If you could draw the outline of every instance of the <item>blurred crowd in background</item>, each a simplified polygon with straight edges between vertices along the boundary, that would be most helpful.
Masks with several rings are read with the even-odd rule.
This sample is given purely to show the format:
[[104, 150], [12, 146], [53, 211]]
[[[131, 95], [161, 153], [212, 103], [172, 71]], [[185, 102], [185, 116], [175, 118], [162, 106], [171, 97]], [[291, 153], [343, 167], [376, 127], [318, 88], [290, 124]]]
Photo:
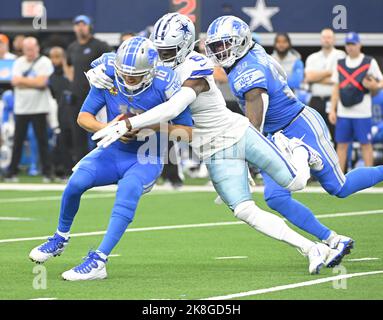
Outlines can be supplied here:
[[[76, 40], [67, 47], [53, 46], [40, 47], [38, 39], [25, 35], [17, 35], [11, 39], [6, 34], [0, 34], [0, 66], [10, 64], [12, 75], [0, 74], [0, 79], [9, 77], [11, 86], [1, 86], [7, 81], [0, 81], [0, 170], [3, 180], [9, 182], [18, 182], [20, 172], [32, 176], [41, 176], [44, 182], [64, 181], [70, 176], [73, 166], [95, 146], [88, 133], [77, 125], [77, 115], [88, 93], [89, 85], [84, 72], [90, 68], [90, 63], [104, 53], [115, 50], [106, 43], [95, 38], [92, 32], [92, 21], [88, 16], [82, 15], [73, 19], [73, 28]], [[383, 93], [382, 86], [383, 76], [375, 59], [363, 54], [362, 42], [357, 33], [350, 33], [345, 40], [343, 48], [335, 49], [335, 37], [332, 29], [323, 29], [320, 35], [321, 49], [311, 54], [304, 60], [299, 52], [293, 48], [289, 35], [285, 33], [276, 34], [273, 49], [270, 53], [282, 66], [286, 72], [289, 86], [301, 101], [314, 108], [321, 114], [329, 128], [340, 159], [342, 168], [346, 171], [356, 166], [370, 166], [382, 162], [383, 154]], [[187, 145], [175, 143], [170, 150], [179, 157], [178, 164], [166, 165], [163, 174], [164, 181], [176, 188], [181, 187], [186, 174], [193, 178], [207, 178], [207, 169], [194, 159], [190, 159]], [[228, 108], [236, 112], [241, 112], [229, 88], [225, 71], [216, 66], [214, 77], [225, 98]], [[204, 52], [204, 41], [202, 33], [196, 47], [196, 51]], [[121, 43], [136, 34], [128, 31], [121, 34]], [[149, 26], [140, 35], [149, 36], [151, 30]], [[260, 42], [255, 33], [254, 40]], [[344, 61], [343, 65], [338, 61]]]

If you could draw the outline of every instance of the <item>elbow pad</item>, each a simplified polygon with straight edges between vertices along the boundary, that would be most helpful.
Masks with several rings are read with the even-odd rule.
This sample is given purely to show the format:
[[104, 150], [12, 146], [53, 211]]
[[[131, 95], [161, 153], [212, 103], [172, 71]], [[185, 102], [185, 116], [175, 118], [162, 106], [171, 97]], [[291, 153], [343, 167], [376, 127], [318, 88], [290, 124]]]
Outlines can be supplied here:
[[194, 102], [197, 96], [195, 90], [189, 87], [181, 87], [181, 89], [176, 93], [167, 101], [137, 116], [135, 116], [129, 119], [132, 129], [138, 129], [146, 127], [157, 124], [163, 122], [167, 122], [175, 118], [182, 112], [193, 102]]

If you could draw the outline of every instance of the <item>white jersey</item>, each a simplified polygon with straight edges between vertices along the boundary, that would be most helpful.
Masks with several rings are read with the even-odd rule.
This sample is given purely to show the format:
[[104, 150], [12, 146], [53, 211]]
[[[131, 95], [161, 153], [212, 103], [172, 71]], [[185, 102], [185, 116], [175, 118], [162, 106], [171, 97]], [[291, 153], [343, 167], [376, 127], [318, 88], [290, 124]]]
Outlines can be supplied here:
[[191, 144], [194, 152], [202, 159], [210, 157], [215, 153], [231, 146], [239, 141], [243, 136], [249, 125], [249, 121], [247, 117], [233, 112], [227, 108], [223, 95], [216, 85], [213, 76], [214, 67], [211, 61], [205, 56], [199, 53], [192, 51], [186, 58], [184, 62], [176, 67], [175, 70], [183, 83], [188, 79], [192, 79], [205, 78], [210, 87], [210, 90], [199, 94], [194, 102], [189, 106], [194, 123], [193, 134], [193, 138]]

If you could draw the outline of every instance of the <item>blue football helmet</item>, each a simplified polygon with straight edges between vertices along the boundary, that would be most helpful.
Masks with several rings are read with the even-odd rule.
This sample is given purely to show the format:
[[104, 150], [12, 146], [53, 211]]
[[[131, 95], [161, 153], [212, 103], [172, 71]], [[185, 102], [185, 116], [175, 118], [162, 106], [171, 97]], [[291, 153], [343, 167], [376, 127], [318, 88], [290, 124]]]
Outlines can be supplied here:
[[234, 16], [221, 16], [213, 21], [209, 26], [207, 32], [207, 37], [205, 43], [206, 53], [207, 57], [211, 58], [215, 63], [224, 67], [229, 67], [233, 65], [236, 60], [242, 57], [247, 53], [254, 43], [249, 26], [242, 20]]
[[[147, 89], [151, 84], [155, 75], [155, 70], [158, 58], [158, 53], [152, 42], [148, 39], [143, 37], [132, 37], [121, 44], [117, 51], [114, 62], [115, 76], [118, 88], [124, 95], [129, 96], [137, 95]], [[131, 85], [127, 82], [126, 77], [142, 77], [142, 80], [137, 84]]]

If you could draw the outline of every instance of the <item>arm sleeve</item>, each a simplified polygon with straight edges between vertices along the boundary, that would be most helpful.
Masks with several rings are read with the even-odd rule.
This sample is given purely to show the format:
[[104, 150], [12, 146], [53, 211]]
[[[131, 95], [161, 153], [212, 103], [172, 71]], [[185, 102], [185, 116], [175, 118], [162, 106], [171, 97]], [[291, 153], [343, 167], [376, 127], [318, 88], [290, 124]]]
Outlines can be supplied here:
[[178, 115], [180, 115], [197, 97], [195, 92], [192, 88], [186, 87], [181, 87], [181, 89], [176, 93], [167, 101], [137, 116], [132, 117], [129, 120], [133, 129], [138, 129], [142, 128], [162, 122], [167, 122], [175, 118], [176, 121]]
[[296, 89], [300, 88], [300, 86], [303, 80], [304, 76], [304, 69], [303, 62], [300, 60], [296, 60], [295, 64], [294, 64], [292, 73], [288, 78], [288, 84], [291, 89]]
[[87, 112], [96, 115], [106, 104], [104, 93], [102, 89], [98, 89], [92, 86], [84, 102], [80, 111], [81, 112]]

